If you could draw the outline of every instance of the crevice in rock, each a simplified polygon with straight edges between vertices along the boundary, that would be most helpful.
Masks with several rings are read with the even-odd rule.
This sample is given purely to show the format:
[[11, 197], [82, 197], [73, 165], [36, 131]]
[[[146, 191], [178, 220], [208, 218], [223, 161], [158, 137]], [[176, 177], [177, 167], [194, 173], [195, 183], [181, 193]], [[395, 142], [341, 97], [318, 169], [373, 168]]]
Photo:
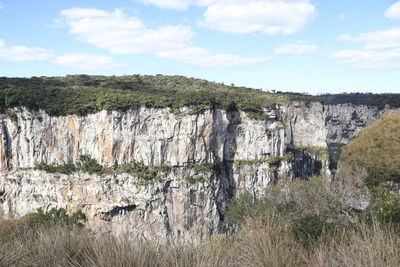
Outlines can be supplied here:
[[102, 212], [101, 214], [102, 216], [100, 217], [104, 220], [110, 221], [114, 216], [121, 215], [134, 211], [137, 207], [137, 205], [126, 205], [128, 206], [124, 206], [120, 207], [121, 206], [115, 207], [111, 210], [107, 212]]

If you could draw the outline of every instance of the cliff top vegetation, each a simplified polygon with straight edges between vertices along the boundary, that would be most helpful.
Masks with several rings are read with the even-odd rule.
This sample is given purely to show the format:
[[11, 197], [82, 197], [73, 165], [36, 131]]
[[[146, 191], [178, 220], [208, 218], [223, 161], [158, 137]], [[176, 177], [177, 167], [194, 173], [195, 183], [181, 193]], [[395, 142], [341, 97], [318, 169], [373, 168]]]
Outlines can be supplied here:
[[400, 107], [400, 94], [388, 93], [384, 94], [362, 93], [350, 93], [346, 94], [344, 93], [342, 94], [325, 94], [320, 96], [325, 104], [341, 104], [350, 103], [355, 105], [359, 105], [376, 106], [380, 109], [384, 109], [385, 105], [389, 105], [392, 107]]
[[176, 76], [165, 76], [161, 75], [149, 76], [134, 75], [116, 76], [70, 75], [62, 77], [0, 78], [0, 111], [10, 108], [23, 106], [35, 110], [41, 109], [54, 116], [70, 114], [84, 115], [104, 110], [123, 110], [132, 109], [142, 106], [153, 108], [170, 108], [175, 111], [184, 106], [192, 107], [193, 113], [197, 113], [214, 108], [229, 110], [241, 110], [260, 118], [264, 108], [272, 107], [276, 104], [286, 104], [292, 101], [326, 101], [330, 103], [336, 103], [346, 101], [361, 103], [374, 104], [388, 103], [400, 107], [400, 94], [388, 96], [384, 95], [367, 95], [368, 101], [358, 101], [358, 97], [340, 96], [322, 96], [318, 97], [299, 93], [270, 92], [231, 85], [226, 85], [199, 79]]
[[241, 110], [255, 114], [262, 113], [263, 108], [272, 106], [276, 104], [283, 104], [294, 100], [315, 101], [317, 97], [293, 93], [271, 93], [243, 87], [230, 86], [193, 78], [188, 78], [180, 76], [141, 76], [137, 75], [125, 76], [100, 76], [75, 75], [63, 77], [4, 78], [0, 78], [0, 108], [3, 110], [7, 108], [23, 106], [34, 110], [42, 109], [51, 115], [57, 115], [76, 114], [83, 115], [104, 110], [126, 110], [143, 106], [151, 108], [169, 108], [176, 110], [185, 106], [192, 106], [194, 114], [213, 108], [219, 108], [229, 110]]

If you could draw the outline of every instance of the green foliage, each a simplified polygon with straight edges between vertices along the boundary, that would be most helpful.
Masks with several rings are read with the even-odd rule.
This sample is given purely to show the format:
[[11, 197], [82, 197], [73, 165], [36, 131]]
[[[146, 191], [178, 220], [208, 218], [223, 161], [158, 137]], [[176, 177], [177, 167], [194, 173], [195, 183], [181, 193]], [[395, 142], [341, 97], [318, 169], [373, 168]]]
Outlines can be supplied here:
[[305, 247], [309, 247], [317, 242], [322, 241], [332, 234], [335, 227], [334, 224], [328, 223], [326, 218], [322, 216], [314, 215], [310, 216], [304, 217], [297, 219], [292, 228], [293, 233], [295, 238], [301, 245]]
[[383, 223], [396, 222], [400, 223], [400, 197], [398, 194], [394, 193], [383, 187], [375, 187], [372, 191], [374, 199], [373, 215], [381, 222]]
[[321, 152], [326, 152], [327, 150], [327, 148], [326, 147], [312, 146], [293, 146], [292, 149], [300, 151], [306, 151], [318, 153]]
[[384, 105], [389, 105], [394, 108], [400, 107], [400, 94], [383, 94], [361, 93], [349, 93], [347, 94], [340, 94], [332, 95], [328, 94], [324, 95], [320, 95], [320, 99], [321, 98], [325, 104], [330, 104], [334, 105], [339, 104], [350, 103], [356, 105], [362, 105], [375, 106], [382, 110], [386, 106]]
[[36, 212], [28, 215], [27, 216], [34, 220], [36, 224], [45, 226], [54, 225], [60, 225], [66, 227], [77, 227], [82, 228], [87, 220], [86, 215], [80, 210], [77, 211], [70, 215], [67, 214], [65, 209], [61, 208], [53, 208], [46, 212], [42, 211], [44, 210], [40, 208]]
[[76, 170], [76, 169], [75, 165], [71, 163], [62, 165], [51, 165], [43, 163], [39, 163], [41, 164], [36, 164], [34, 168], [38, 170], [43, 170], [47, 172], [48, 173], [55, 173], [70, 174]]
[[186, 177], [186, 181], [190, 184], [204, 183], [206, 180], [207, 179], [202, 176], [192, 176], [187, 178]]
[[160, 172], [163, 173], [170, 171], [171, 167], [166, 165], [154, 166], [148, 166], [146, 165], [142, 162], [135, 162], [135, 161], [130, 163], [119, 166], [116, 170], [117, 173], [128, 173], [134, 175], [144, 182], [148, 182], [153, 181], [160, 180], [161, 178], [159, 174]]
[[350, 183], [345, 183], [342, 181], [328, 182], [324, 177], [313, 177], [308, 181], [300, 180], [281, 182], [274, 186], [267, 188], [264, 195], [260, 197], [255, 197], [249, 193], [244, 194], [232, 199], [229, 203], [226, 210], [225, 217], [226, 221], [232, 224], [240, 227], [250, 220], [255, 220], [261, 223], [268, 221], [273, 216], [286, 223], [293, 236], [302, 246], [307, 247], [311, 246], [315, 243], [325, 243], [337, 230], [346, 229], [353, 226], [360, 218], [359, 214], [348, 204], [350, 199], [353, 201], [358, 199], [363, 200], [367, 192], [364, 189], [358, 188]]
[[251, 117], [263, 119], [264, 115], [263, 109], [272, 107], [276, 104], [285, 104], [295, 100], [312, 101], [319, 101], [318, 97], [309, 96], [296, 93], [285, 93], [279, 92], [275, 94], [243, 87], [228, 86], [203, 80], [178, 76], [142, 76], [136, 75], [115, 77], [79, 75], [73, 75], [64, 77], [0, 78], [0, 111], [9, 108], [22, 106], [35, 110], [42, 109], [50, 115], [59, 115], [74, 114], [83, 115], [104, 110], [121, 110], [134, 109], [142, 106], [152, 108], [169, 108], [174, 111], [182, 107], [192, 107], [190, 114], [197, 114], [215, 108], [230, 110], [242, 110], [248, 112]]
[[221, 168], [223, 167], [223, 163], [221, 162], [215, 162], [213, 163], [201, 163], [189, 165], [189, 168], [196, 172], [207, 172], [220, 173]]
[[[357, 175], [359, 169], [363, 169], [368, 173], [365, 181], [371, 188], [387, 181], [400, 182], [400, 159], [399, 155], [400, 147], [400, 112], [392, 112], [371, 124], [362, 130], [357, 137], [350, 141], [345, 147], [342, 153], [340, 160], [342, 167], [354, 170], [354, 175]], [[347, 178], [352, 179], [352, 174]]]
[[271, 165], [277, 165], [282, 161], [290, 162], [293, 161], [294, 157], [292, 153], [286, 153], [285, 155], [281, 156], [271, 156], [264, 158], [260, 159], [248, 160], [235, 160], [234, 163], [235, 164], [239, 166], [244, 165], [251, 165], [256, 164], [267, 163]]
[[228, 223], [239, 225], [244, 224], [249, 218], [254, 218], [262, 211], [258, 208], [262, 208], [263, 206], [259, 204], [260, 199], [255, 198], [249, 193], [247, 192], [235, 198], [231, 199], [227, 207], [225, 215], [225, 219]]
[[101, 165], [96, 161], [98, 160], [93, 159], [88, 155], [81, 155], [80, 158], [81, 164], [80, 166], [81, 170], [90, 174], [103, 174], [106, 170], [106, 168]]
[[282, 201], [279, 195], [280, 193], [278, 188], [272, 188], [266, 191], [267, 195], [263, 197], [255, 197], [248, 192], [246, 192], [230, 200], [228, 204], [227, 209], [225, 214], [225, 218], [228, 223], [235, 225], [242, 225], [251, 219], [254, 219], [262, 221], [266, 218], [268, 218], [271, 213], [276, 213], [281, 215], [285, 215], [290, 214], [294, 211], [295, 207], [294, 203], [290, 201]]

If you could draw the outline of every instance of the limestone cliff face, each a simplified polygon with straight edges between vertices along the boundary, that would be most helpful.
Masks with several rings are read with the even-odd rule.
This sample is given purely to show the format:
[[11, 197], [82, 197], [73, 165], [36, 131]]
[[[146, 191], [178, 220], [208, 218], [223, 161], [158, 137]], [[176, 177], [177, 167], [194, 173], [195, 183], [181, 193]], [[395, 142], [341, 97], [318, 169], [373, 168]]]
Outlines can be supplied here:
[[[342, 147], [366, 125], [390, 110], [379, 110], [373, 107], [345, 105], [325, 106], [319, 103], [305, 103], [299, 102], [265, 111], [267, 115], [264, 121], [252, 119], [244, 112], [228, 112], [221, 110], [206, 111], [202, 114], [190, 115], [190, 108], [182, 109], [180, 114], [171, 113], [168, 109], [152, 109], [142, 108], [125, 112], [105, 111], [81, 117], [73, 115], [52, 118], [42, 111], [30, 111], [22, 108], [10, 110], [0, 116], [0, 211], [7, 216], [21, 216], [40, 208], [64, 207], [69, 211], [81, 209], [88, 215], [90, 227], [97, 232], [109, 232], [147, 238], [154, 237], [165, 240], [175, 240], [179, 238], [193, 242], [211, 234], [225, 231], [224, 211], [229, 199], [238, 194], [248, 191], [255, 195], [261, 195], [265, 188], [281, 178], [306, 178], [311, 175], [330, 172], [328, 167], [330, 163], [326, 148], [333, 159]], [[32, 168], [37, 164], [42, 163], [58, 165], [69, 163], [79, 163], [80, 155], [89, 155], [103, 165], [111, 168], [134, 161], [150, 166], [167, 165], [171, 168], [160, 174], [158, 179], [144, 183], [137, 176], [125, 173], [89, 174], [79, 171], [69, 175], [48, 173]], [[205, 163], [215, 164], [213, 169], [195, 168]]]

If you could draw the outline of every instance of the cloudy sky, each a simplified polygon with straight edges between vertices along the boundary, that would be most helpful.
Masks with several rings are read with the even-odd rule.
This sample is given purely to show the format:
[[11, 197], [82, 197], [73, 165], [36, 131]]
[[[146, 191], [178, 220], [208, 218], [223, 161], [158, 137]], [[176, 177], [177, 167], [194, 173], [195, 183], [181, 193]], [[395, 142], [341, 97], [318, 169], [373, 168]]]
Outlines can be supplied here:
[[181, 75], [256, 88], [303, 92], [314, 94], [322, 93], [359, 92], [400, 92], [400, 1], [381, 0], [74, 0], [0, 0], [0, 76], [26, 77], [35, 76], [56, 76], [79, 73], [113, 75], [134, 74], [150, 74]]

